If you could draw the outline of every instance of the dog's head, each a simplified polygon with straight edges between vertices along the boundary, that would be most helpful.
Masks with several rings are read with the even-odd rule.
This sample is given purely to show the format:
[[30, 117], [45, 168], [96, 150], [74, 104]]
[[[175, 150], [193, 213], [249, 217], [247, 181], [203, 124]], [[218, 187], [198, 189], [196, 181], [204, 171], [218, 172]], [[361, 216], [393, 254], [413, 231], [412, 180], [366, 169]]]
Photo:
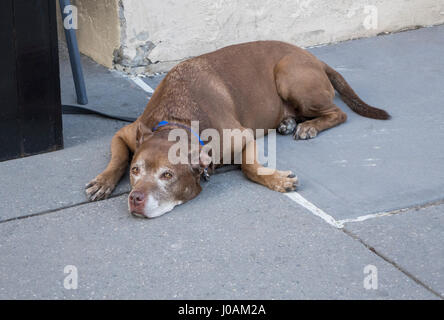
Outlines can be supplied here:
[[130, 212], [135, 216], [151, 218], [157, 217], [172, 210], [176, 205], [181, 204], [194, 198], [201, 192], [200, 179], [202, 172], [211, 162], [211, 158], [205, 152], [200, 152], [200, 160], [197, 164], [193, 164], [189, 161], [175, 164], [169, 158], [169, 153], [170, 149], [176, 142], [167, 140], [168, 131], [161, 131], [154, 133], [143, 124], [139, 124], [136, 135], [136, 149], [130, 167], [130, 178], [132, 189], [128, 198], [128, 204]]

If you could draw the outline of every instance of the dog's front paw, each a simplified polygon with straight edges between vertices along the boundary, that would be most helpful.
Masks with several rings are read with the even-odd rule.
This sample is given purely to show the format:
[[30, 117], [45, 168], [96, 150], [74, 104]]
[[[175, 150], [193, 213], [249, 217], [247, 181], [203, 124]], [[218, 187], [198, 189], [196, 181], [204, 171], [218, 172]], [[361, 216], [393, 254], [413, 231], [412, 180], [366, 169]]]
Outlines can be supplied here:
[[311, 139], [317, 136], [318, 132], [318, 130], [312, 126], [308, 124], [306, 124], [302, 123], [298, 125], [294, 134], [293, 137], [296, 140], [302, 140]]
[[114, 189], [116, 184], [113, 179], [109, 178], [104, 175], [100, 174], [96, 178], [92, 180], [85, 186], [85, 190], [87, 197], [89, 201], [95, 201], [105, 199], [111, 194]]
[[270, 179], [267, 185], [269, 188], [275, 191], [282, 192], [289, 192], [294, 191], [298, 188], [299, 183], [298, 179], [295, 174], [290, 171], [276, 171], [270, 177]]

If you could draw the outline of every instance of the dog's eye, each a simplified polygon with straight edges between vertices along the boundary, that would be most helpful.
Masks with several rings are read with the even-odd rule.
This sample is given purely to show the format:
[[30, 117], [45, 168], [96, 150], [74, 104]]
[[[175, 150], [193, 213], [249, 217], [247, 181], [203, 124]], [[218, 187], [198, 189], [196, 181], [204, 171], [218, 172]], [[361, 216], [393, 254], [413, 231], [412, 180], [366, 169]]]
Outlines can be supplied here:
[[171, 172], [167, 171], [163, 173], [162, 172], [161, 178], [166, 179], [171, 179], [173, 175]]
[[131, 169], [131, 173], [135, 175], [138, 175], [140, 171], [138, 167], [132, 167]]

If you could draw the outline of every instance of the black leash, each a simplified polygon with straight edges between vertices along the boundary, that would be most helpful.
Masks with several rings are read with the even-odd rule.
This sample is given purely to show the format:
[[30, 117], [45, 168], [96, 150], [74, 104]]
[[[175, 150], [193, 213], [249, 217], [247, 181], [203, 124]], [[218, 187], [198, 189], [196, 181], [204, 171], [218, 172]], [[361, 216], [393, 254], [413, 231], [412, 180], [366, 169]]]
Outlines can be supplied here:
[[84, 114], [97, 115], [106, 118], [123, 121], [128, 122], [134, 122], [137, 118], [126, 117], [124, 116], [119, 116], [105, 113], [91, 109], [83, 107], [71, 105], [62, 105], [62, 114]]

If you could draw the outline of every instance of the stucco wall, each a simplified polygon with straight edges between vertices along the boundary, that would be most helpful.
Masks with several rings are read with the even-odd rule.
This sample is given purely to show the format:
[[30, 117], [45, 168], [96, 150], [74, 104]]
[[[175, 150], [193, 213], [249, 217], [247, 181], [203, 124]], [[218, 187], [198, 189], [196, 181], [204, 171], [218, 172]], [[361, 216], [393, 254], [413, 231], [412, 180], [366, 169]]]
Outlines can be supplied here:
[[[72, 0], [71, 4], [77, 7], [78, 27], [76, 33], [78, 41], [79, 49], [82, 53], [92, 58], [99, 63], [109, 68], [113, 68], [114, 52], [120, 48], [120, 24], [118, 0]], [[59, 6], [59, 1], [57, 1], [57, 12], [59, 23], [58, 34], [60, 39], [64, 40], [63, 27]]]
[[[76, 0], [75, 3], [88, 8], [80, 10], [84, 16], [80, 20], [79, 40], [82, 51], [92, 57], [99, 56], [96, 60], [108, 66], [112, 58], [109, 47], [115, 47], [116, 38], [109, 36], [118, 30], [120, 48], [114, 51], [114, 63], [116, 68], [138, 72], [165, 71], [180, 60], [214, 50], [230, 44], [263, 39], [284, 40], [304, 47], [362, 37], [372, 36], [382, 32], [390, 32], [417, 26], [425, 26], [444, 23], [444, 0], [205, 0], [184, 0], [170, 1], [148, 0], [102, 0], [98, 1]], [[103, 17], [103, 6], [116, 6], [117, 13], [112, 17]], [[102, 37], [98, 31], [98, 23], [108, 36]], [[117, 27], [113, 25], [116, 15], [119, 19]], [[99, 44], [108, 39], [113, 39], [109, 44]], [[95, 10], [90, 9], [91, 3], [95, 3]], [[95, 50], [103, 52], [97, 55]], [[107, 56], [102, 56], [106, 50]]]
[[[419, 25], [423, 26], [444, 23], [444, 0], [279, 0], [192, 0], [170, 1], [146, 0], [142, 1], [122, 0], [124, 22], [122, 26], [122, 50], [123, 64], [143, 65], [147, 64], [150, 70], [155, 71], [166, 69], [179, 60], [213, 50], [230, 44], [261, 39], [274, 39], [287, 41], [304, 47], [361, 37], [372, 36], [382, 32], [389, 32]], [[374, 17], [375, 7], [377, 23], [374, 30]]]

